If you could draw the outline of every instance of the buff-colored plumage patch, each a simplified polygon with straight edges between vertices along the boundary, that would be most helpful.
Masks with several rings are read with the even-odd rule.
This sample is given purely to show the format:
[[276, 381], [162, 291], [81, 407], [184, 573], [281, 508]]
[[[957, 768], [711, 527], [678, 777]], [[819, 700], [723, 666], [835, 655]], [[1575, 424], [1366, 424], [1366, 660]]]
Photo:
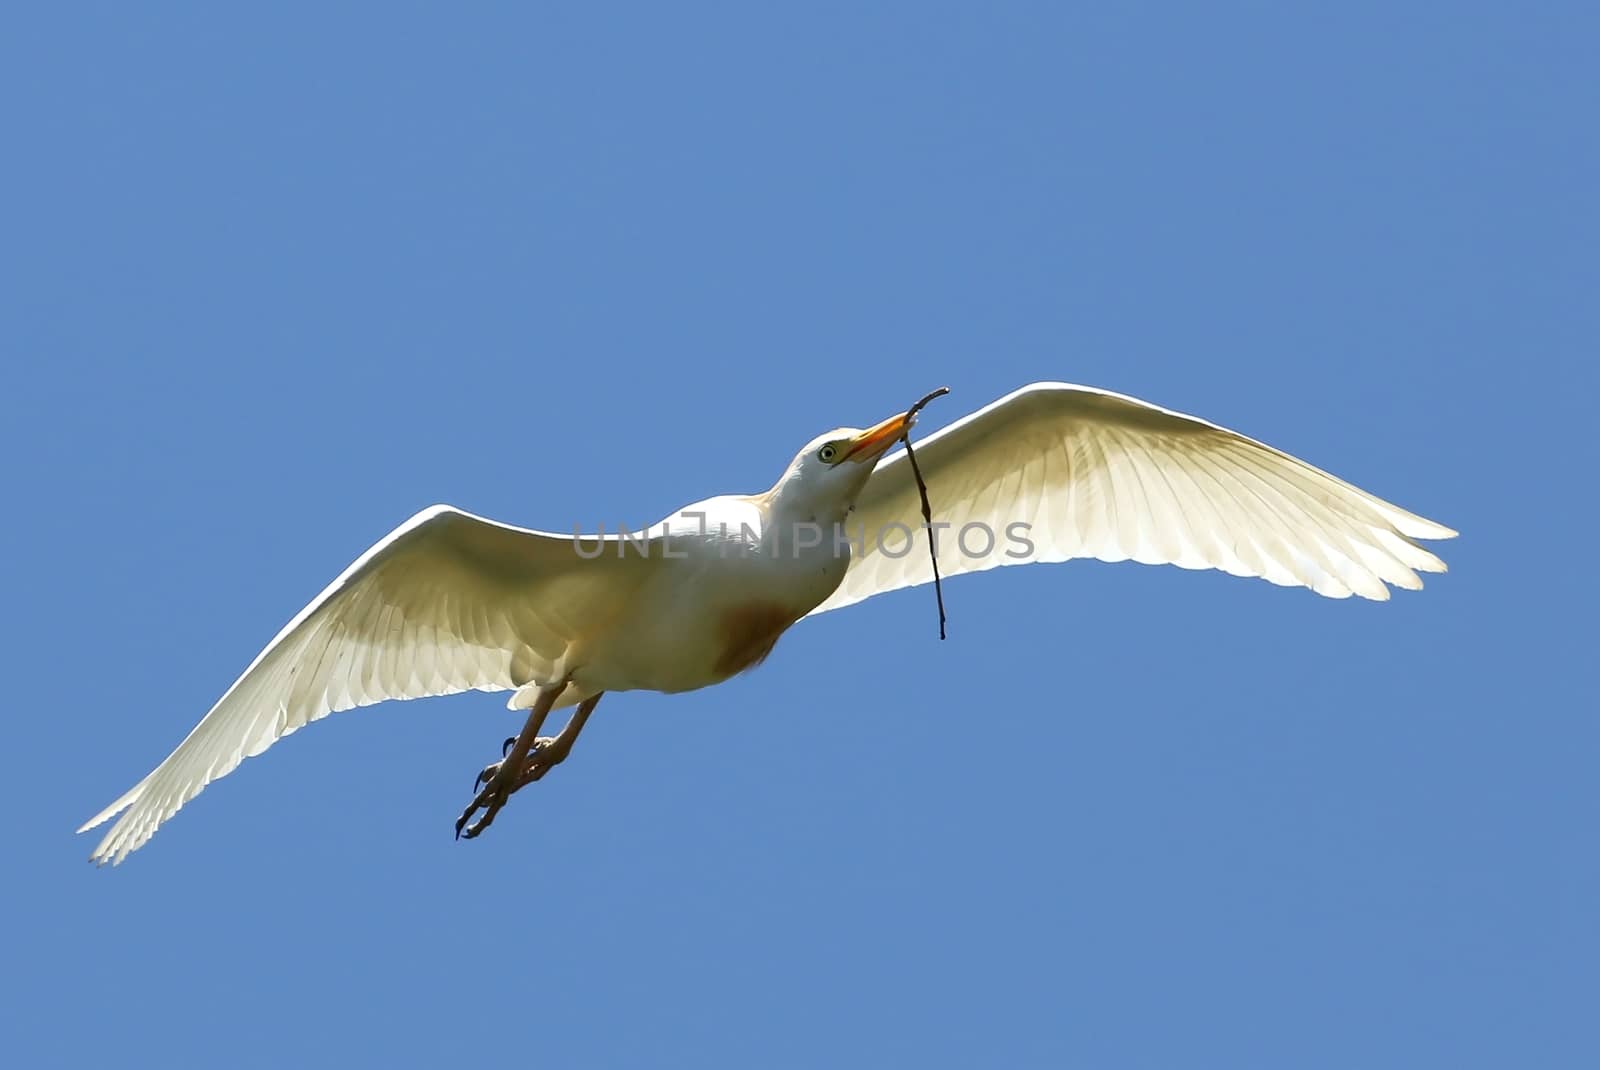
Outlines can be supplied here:
[[758, 666], [770, 653], [780, 636], [798, 618], [789, 610], [774, 603], [754, 603], [727, 612], [721, 617], [719, 631], [722, 642], [722, 651], [713, 666], [714, 671], [725, 676], [731, 676]]

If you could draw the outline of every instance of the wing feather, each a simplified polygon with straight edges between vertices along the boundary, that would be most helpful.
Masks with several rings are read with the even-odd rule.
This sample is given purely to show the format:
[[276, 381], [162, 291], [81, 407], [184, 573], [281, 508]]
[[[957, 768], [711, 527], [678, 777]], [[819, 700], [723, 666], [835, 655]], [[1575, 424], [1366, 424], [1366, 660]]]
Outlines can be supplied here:
[[[950, 523], [953, 533], [972, 523], [984, 524], [996, 537], [991, 553], [967, 554], [955, 538], [939, 540], [941, 570], [949, 576], [1011, 564], [1081, 558], [1175, 564], [1188, 569], [1212, 568], [1285, 586], [1304, 586], [1327, 597], [1389, 598], [1389, 586], [1420, 589], [1419, 572], [1443, 572], [1446, 565], [1416, 540], [1453, 538], [1455, 531], [1400, 508], [1281, 451], [1217, 425], [1126, 396], [1072, 384], [1042, 383], [1023, 388], [933, 434], [916, 448], [938, 522]], [[900, 552], [904, 540], [876, 538], [894, 525], [920, 528], [920, 501], [903, 449], [880, 462], [857, 503], [851, 531], [866, 531], [841, 587], [813, 613], [839, 608], [879, 593], [932, 580], [922, 537], [913, 540], [918, 552]], [[1032, 552], [1007, 538], [1009, 524], [1024, 524]]]
[[89, 830], [121, 814], [91, 855], [96, 862], [120, 862], [207, 785], [305, 725], [330, 713], [384, 701], [479, 690], [501, 691], [558, 678], [571, 654], [646, 578], [650, 561], [642, 555], [580, 555], [572, 537], [510, 527], [442, 505], [418, 513], [365, 553], [292, 620], [258, 656], [187, 737], [157, 768], [78, 830]]

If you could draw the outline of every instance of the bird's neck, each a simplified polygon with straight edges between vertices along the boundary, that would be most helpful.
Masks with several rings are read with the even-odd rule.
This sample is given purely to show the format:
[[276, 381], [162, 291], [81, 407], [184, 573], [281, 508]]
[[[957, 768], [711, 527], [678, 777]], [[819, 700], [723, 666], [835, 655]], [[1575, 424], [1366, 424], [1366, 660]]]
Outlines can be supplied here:
[[794, 481], [781, 481], [765, 493], [751, 496], [750, 500], [761, 512], [763, 519], [764, 541], [785, 543], [797, 540], [800, 544], [833, 543], [835, 529], [845, 520], [849, 504], [819, 499], [815, 495], [805, 495]]
[[766, 492], [751, 497], [768, 522], [776, 524], [813, 523], [830, 526], [843, 521], [849, 509], [849, 503], [806, 493], [806, 488], [796, 480], [783, 480]]

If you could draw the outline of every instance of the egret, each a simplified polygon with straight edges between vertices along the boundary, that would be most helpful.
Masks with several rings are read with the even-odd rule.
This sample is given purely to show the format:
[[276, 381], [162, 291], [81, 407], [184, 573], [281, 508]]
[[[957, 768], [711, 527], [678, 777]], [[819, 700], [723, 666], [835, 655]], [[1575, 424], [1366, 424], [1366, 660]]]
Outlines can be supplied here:
[[[914, 449], [937, 523], [923, 525], [921, 492], [904, 448], [916, 413], [901, 413], [866, 429], [838, 428], [809, 441], [765, 493], [713, 497], [682, 508], [645, 531], [578, 536], [513, 527], [442, 505], [420, 511], [363, 554], [282, 629], [164, 762], [79, 829], [81, 833], [117, 817], [90, 858], [118, 864], [206, 786], [290, 733], [333, 712], [398, 699], [478, 691], [511, 693], [507, 708], [529, 711], [523, 729], [479, 776], [476, 796], [456, 823], [457, 836], [475, 837], [490, 825], [510, 795], [562, 763], [604, 693], [631, 690], [684, 692], [716, 684], [759, 664], [796, 621], [933, 579], [935, 562], [909, 548], [936, 540], [941, 570], [948, 576], [1019, 563], [1091, 558], [1220, 570], [1334, 597], [1389, 598], [1389, 587], [1419, 589], [1418, 572], [1444, 572], [1445, 563], [1418, 543], [1457, 534], [1278, 450], [1212, 423], [1110, 391], [1062, 383], [1028, 385], [930, 435]], [[549, 713], [576, 706], [559, 733], [539, 735]]]

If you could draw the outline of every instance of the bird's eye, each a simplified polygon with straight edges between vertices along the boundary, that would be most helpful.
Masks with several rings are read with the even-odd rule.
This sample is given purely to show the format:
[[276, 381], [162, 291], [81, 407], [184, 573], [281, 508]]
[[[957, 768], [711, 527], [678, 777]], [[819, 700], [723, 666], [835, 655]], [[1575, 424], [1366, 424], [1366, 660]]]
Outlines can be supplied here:
[[838, 452], [836, 447], [832, 443], [822, 446], [818, 454], [819, 459], [825, 463], [832, 463], [837, 458]]

